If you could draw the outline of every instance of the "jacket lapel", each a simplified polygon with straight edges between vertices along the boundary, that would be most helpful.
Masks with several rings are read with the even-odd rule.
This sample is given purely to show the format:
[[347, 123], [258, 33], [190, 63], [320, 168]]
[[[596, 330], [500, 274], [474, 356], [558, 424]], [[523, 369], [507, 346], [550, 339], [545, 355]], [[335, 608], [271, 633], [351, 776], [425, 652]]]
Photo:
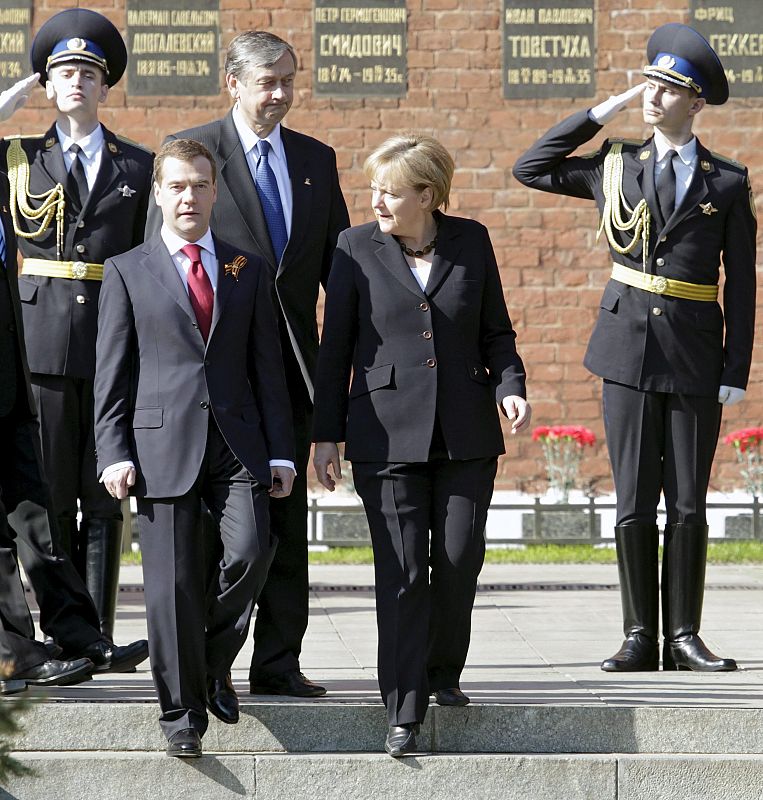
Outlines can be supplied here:
[[680, 204], [676, 208], [673, 214], [666, 224], [664, 231], [671, 230], [695, 209], [703, 198], [709, 193], [705, 175], [706, 170], [701, 167], [703, 163], [710, 164], [712, 170], [712, 155], [697, 140], [696, 161], [690, 184]]
[[47, 174], [54, 185], [59, 183], [65, 186], [67, 181], [68, 173], [64, 162], [62, 149], [54, 125], [46, 132], [42, 146], [39, 151], [39, 160], [43, 170]]
[[212, 341], [211, 340], [224, 309], [226, 303], [230, 297], [236, 285], [236, 279], [225, 275], [224, 265], [233, 260], [236, 254], [233, 250], [223, 246], [218, 237], [213, 237], [215, 245], [217, 264], [217, 285], [214, 302], [212, 321], [208, 341]]
[[413, 276], [396, 240], [391, 235], [382, 233], [377, 225], [372, 236], [372, 240], [380, 245], [374, 252], [387, 270], [407, 289], [422, 298], [427, 297]]
[[460, 249], [459, 235], [451, 226], [449, 218], [439, 212], [435, 212], [435, 217], [438, 223], [437, 241], [430, 273], [426, 286], [425, 294], [432, 297], [449, 273], [458, 256]]
[[243, 149], [232, 118], [232, 111], [223, 118], [221, 127], [219, 149], [222, 162], [220, 173], [251, 234], [258, 251], [268, 262], [274, 271], [277, 267], [267, 226], [259, 199]]
[[312, 179], [307, 158], [300, 152], [291, 135], [291, 131], [281, 126], [281, 136], [287, 163], [292, 191], [292, 223], [288, 241], [278, 271], [279, 276], [283, 272], [292, 256], [297, 253], [308, 229], [307, 225], [295, 224], [295, 220], [305, 220], [309, 219], [313, 196], [312, 191]]
[[[652, 139], [648, 139], [636, 153], [635, 159], [636, 169], [636, 179], [640, 188], [640, 196], [646, 199], [650, 212], [651, 219], [654, 221], [653, 232], [660, 230], [664, 227], [664, 221], [659, 206], [656, 193], [654, 174], [656, 155], [656, 150]], [[626, 197], [631, 198], [626, 191]]]
[[104, 139], [101, 154], [101, 163], [93, 186], [82, 209], [81, 216], [86, 215], [91, 207], [97, 204], [101, 197], [111, 190], [121, 176], [127, 173], [118, 140], [111, 132], [103, 127]]
[[196, 322], [196, 317], [190, 302], [189, 296], [170, 254], [160, 235], [156, 234], [144, 244], [144, 252], [146, 256], [142, 262], [148, 272], [163, 288], [175, 302], [179, 305], [192, 321]]

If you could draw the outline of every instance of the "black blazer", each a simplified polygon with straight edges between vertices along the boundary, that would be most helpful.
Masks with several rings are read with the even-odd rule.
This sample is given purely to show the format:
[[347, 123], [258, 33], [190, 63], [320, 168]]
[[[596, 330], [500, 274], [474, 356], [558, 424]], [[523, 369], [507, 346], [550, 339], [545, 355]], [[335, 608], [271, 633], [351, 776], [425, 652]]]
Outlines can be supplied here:
[[[643, 143], [608, 139], [596, 153], [580, 157], [569, 157], [571, 152], [602, 130], [600, 125], [590, 120], [587, 111], [580, 111], [551, 129], [520, 157], [514, 168], [514, 176], [527, 186], [559, 194], [596, 200], [600, 213], [604, 206], [602, 183], [605, 158], [613, 142], [623, 142], [623, 194], [632, 209], [645, 197], [653, 215], [646, 272], [695, 284], [718, 285], [721, 257], [725, 276], [723, 313], [718, 303], [687, 300], [650, 293], [612, 280], [607, 283], [601, 300], [598, 320], [590, 339], [584, 363], [595, 375], [644, 390], [717, 396], [719, 385], [746, 388], [751, 363], [755, 313], [756, 220], [746, 167], [710, 152], [697, 141], [697, 166], [685, 198], [661, 229], [654, 180], [655, 149], [650, 138]], [[611, 251], [613, 261], [642, 271], [642, 251], [640, 246], [628, 256]]]
[[[172, 134], [166, 139], [191, 138], [204, 144], [214, 155], [218, 171], [218, 193], [211, 220], [212, 229], [236, 246], [259, 255], [266, 261], [275, 280], [276, 306], [282, 317], [281, 344], [284, 354], [291, 352], [295, 358], [285, 358], [288, 382], [303, 382], [311, 395], [318, 348], [316, 309], [319, 287], [326, 284], [338, 233], [349, 226], [349, 217], [339, 184], [335, 151], [320, 141], [282, 126], [281, 135], [287, 159], [293, 197], [291, 234], [280, 264], [276, 264], [263, 212], [230, 111], [224, 118], [202, 126]], [[161, 225], [161, 214], [153, 202], [149, 212], [148, 232], [155, 233]]]
[[[128, 250], [142, 242], [151, 186], [153, 153], [122, 139], [105, 128], [101, 167], [84, 207], [66, 195], [63, 260], [102, 263], [109, 257]], [[18, 279], [26, 330], [26, 343], [31, 371], [92, 380], [95, 372], [95, 344], [100, 281], [53, 278], [23, 275]], [[22, 145], [29, 161], [30, 194], [44, 193], [59, 183], [66, 185], [67, 171], [54, 125], [44, 135], [21, 138]], [[19, 249], [24, 257], [56, 260], [56, 225], [54, 219], [43, 236], [35, 239], [19, 238]], [[6, 158], [9, 140], [0, 141], [0, 169], [7, 170]], [[19, 215], [18, 221], [23, 231], [33, 230], [37, 227]]]
[[434, 259], [425, 293], [418, 285], [394, 237], [381, 232], [376, 222], [354, 227], [340, 234], [329, 281], [316, 383], [314, 441], [346, 442], [345, 457], [354, 461], [427, 462], [437, 414], [450, 459], [468, 459], [496, 456], [505, 451], [496, 402], [509, 395], [525, 396], [525, 369], [515, 347], [515, 335], [505, 304], [497, 265], [487, 229], [476, 221], [438, 214], [439, 227]]
[[[265, 266], [259, 258], [214, 239], [219, 268], [211, 331], [205, 347], [187, 292], [161, 236], [156, 236], [141, 246], [107, 261], [100, 301], [95, 388], [95, 431], [99, 473], [114, 463], [132, 459], [138, 472], [134, 494], [147, 497], [176, 497], [186, 493], [197, 478], [204, 458], [211, 413], [232, 452], [261, 484], [271, 485], [270, 459], [294, 460], [293, 430], [276, 323]], [[225, 267], [240, 255], [248, 261], [237, 277], [225, 273]]]

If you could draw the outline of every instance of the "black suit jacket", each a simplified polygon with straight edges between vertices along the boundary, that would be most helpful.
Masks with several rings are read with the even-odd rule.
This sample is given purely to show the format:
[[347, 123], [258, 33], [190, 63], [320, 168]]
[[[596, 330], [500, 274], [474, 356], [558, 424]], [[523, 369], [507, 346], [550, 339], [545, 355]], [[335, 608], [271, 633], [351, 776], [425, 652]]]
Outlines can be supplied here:
[[487, 229], [476, 221], [438, 214], [439, 225], [435, 255], [425, 292], [419, 287], [394, 237], [381, 232], [376, 222], [351, 228], [340, 235], [329, 280], [315, 394], [314, 441], [346, 442], [345, 457], [354, 461], [427, 462], [437, 415], [450, 459], [472, 459], [500, 455], [505, 449], [496, 403], [508, 395], [525, 396], [525, 369], [515, 347], [515, 337], [504, 299], [497, 265]]
[[[573, 151], [600, 131], [601, 126], [590, 120], [586, 110], [569, 117], [546, 133], [516, 163], [513, 175], [525, 185], [550, 192], [595, 200], [601, 213], [604, 206], [602, 183], [605, 158], [614, 142], [623, 142], [623, 195], [632, 209], [645, 197], [653, 216], [646, 272], [696, 284], [717, 285], [722, 258], [725, 277], [722, 312], [718, 303], [695, 301], [654, 294], [610, 280], [603, 293], [598, 320], [591, 337], [584, 362], [588, 369], [601, 377], [644, 390], [717, 396], [719, 385], [746, 388], [751, 363], [755, 313], [755, 288], [756, 222], [746, 167], [713, 154], [697, 141], [697, 166], [685, 198], [661, 229], [654, 182], [655, 148], [650, 138], [643, 143], [608, 139], [596, 153], [580, 157], [569, 157]], [[628, 256], [611, 251], [613, 260], [641, 272], [643, 251], [640, 246]]]
[[[187, 292], [161, 237], [157, 235], [141, 246], [107, 261], [100, 301], [95, 388], [95, 425], [99, 475], [109, 465], [126, 460], [134, 460], [138, 474], [134, 494], [151, 498], [181, 496], [189, 490], [199, 474], [204, 457], [211, 414], [232, 452], [261, 484], [271, 485], [270, 459], [295, 460], [290, 407], [266, 269], [261, 259], [214, 239], [219, 268], [211, 331], [205, 347]], [[248, 261], [236, 278], [224, 270], [239, 255]]]
[[[275, 280], [276, 307], [281, 317], [281, 345], [285, 356], [292, 352], [293, 358], [284, 358], [290, 385], [303, 382], [311, 396], [318, 348], [316, 306], [320, 283], [325, 287], [338, 234], [349, 225], [349, 217], [339, 184], [335, 154], [332, 148], [309, 136], [281, 127], [281, 134], [291, 180], [293, 203], [291, 234], [280, 264], [276, 264], [263, 212], [230, 111], [223, 119], [171, 135], [167, 139], [190, 138], [203, 143], [214, 155], [218, 171], [218, 194], [211, 221], [212, 229], [237, 246], [259, 255], [266, 261]], [[148, 232], [153, 234], [161, 227], [161, 214], [153, 202], [149, 211]]]
[[[110, 256], [126, 251], [143, 241], [151, 182], [153, 155], [149, 151], [125, 141], [103, 127], [104, 139], [101, 167], [83, 208], [67, 194], [65, 208], [63, 260], [102, 263]], [[97, 327], [97, 310], [100, 281], [74, 280], [28, 275], [18, 279], [26, 330], [26, 343], [31, 371], [93, 380], [95, 369], [95, 342]], [[29, 194], [42, 194], [60, 183], [66, 185], [67, 171], [54, 124], [43, 136], [22, 137], [21, 142], [29, 162]], [[42, 237], [32, 239], [19, 237], [19, 249], [24, 257], [57, 260], [55, 218]], [[0, 142], [0, 168], [7, 171], [7, 152], [9, 143], [7, 139]], [[18, 223], [23, 231], [34, 230], [39, 226], [18, 215]], [[40, 201], [29, 201], [35, 208]]]

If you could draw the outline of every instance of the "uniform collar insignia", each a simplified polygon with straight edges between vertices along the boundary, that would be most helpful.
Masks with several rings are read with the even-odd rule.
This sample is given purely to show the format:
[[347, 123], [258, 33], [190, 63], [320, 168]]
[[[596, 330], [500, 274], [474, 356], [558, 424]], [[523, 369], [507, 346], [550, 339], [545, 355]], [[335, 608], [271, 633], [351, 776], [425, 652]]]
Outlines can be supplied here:
[[226, 276], [231, 274], [237, 282], [239, 273], [247, 264], [247, 258], [241, 255], [237, 255], [231, 263], [226, 263], [224, 266], [224, 273]]
[[308, 176], [304, 181], [304, 185], [309, 186], [311, 186], [311, 180]]
[[718, 209], [713, 206], [711, 202], [701, 203], [699, 205], [702, 210], [702, 213], [708, 216], [714, 214], [712, 213], [717, 213]]
[[126, 184], [118, 187], [117, 190], [123, 197], [128, 198], [132, 197], [137, 191]]
[[57, 140], [56, 137], [49, 137], [45, 142], [45, 147], [48, 149], [54, 146]]
[[640, 160], [644, 161], [648, 160], [651, 154], [651, 151], [647, 149], [647, 150], [642, 151], [639, 156]]
[[711, 171], [712, 167], [712, 166], [709, 161], [703, 159], [700, 163], [701, 169], [706, 172], [707, 172]]
[[108, 142], [107, 146], [109, 151], [113, 154], [117, 154], [119, 151], [118, 147], [112, 142]]

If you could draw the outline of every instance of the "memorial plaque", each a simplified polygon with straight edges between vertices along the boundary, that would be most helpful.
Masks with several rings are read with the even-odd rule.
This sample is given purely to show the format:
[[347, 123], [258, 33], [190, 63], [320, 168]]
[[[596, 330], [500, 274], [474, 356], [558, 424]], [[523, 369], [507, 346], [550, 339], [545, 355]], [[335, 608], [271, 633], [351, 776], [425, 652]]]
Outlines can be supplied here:
[[592, 97], [595, 93], [595, 0], [558, 0], [558, 3], [527, 0], [503, 0], [503, 75], [504, 97], [510, 99], [561, 97]]
[[128, 92], [133, 95], [217, 95], [220, 90], [220, 19], [219, 0], [127, 0]]
[[315, 0], [313, 10], [315, 63], [313, 89], [316, 95], [365, 96], [405, 96], [407, 89], [407, 13], [405, 0]]
[[0, 90], [4, 90], [23, 77], [32, 73], [29, 59], [32, 5], [32, 0], [0, 0]]
[[727, 75], [731, 97], [763, 97], [763, 2], [759, 0], [728, 0], [724, 2], [701, 0], [692, 0], [690, 24], [707, 39], [720, 57]]

